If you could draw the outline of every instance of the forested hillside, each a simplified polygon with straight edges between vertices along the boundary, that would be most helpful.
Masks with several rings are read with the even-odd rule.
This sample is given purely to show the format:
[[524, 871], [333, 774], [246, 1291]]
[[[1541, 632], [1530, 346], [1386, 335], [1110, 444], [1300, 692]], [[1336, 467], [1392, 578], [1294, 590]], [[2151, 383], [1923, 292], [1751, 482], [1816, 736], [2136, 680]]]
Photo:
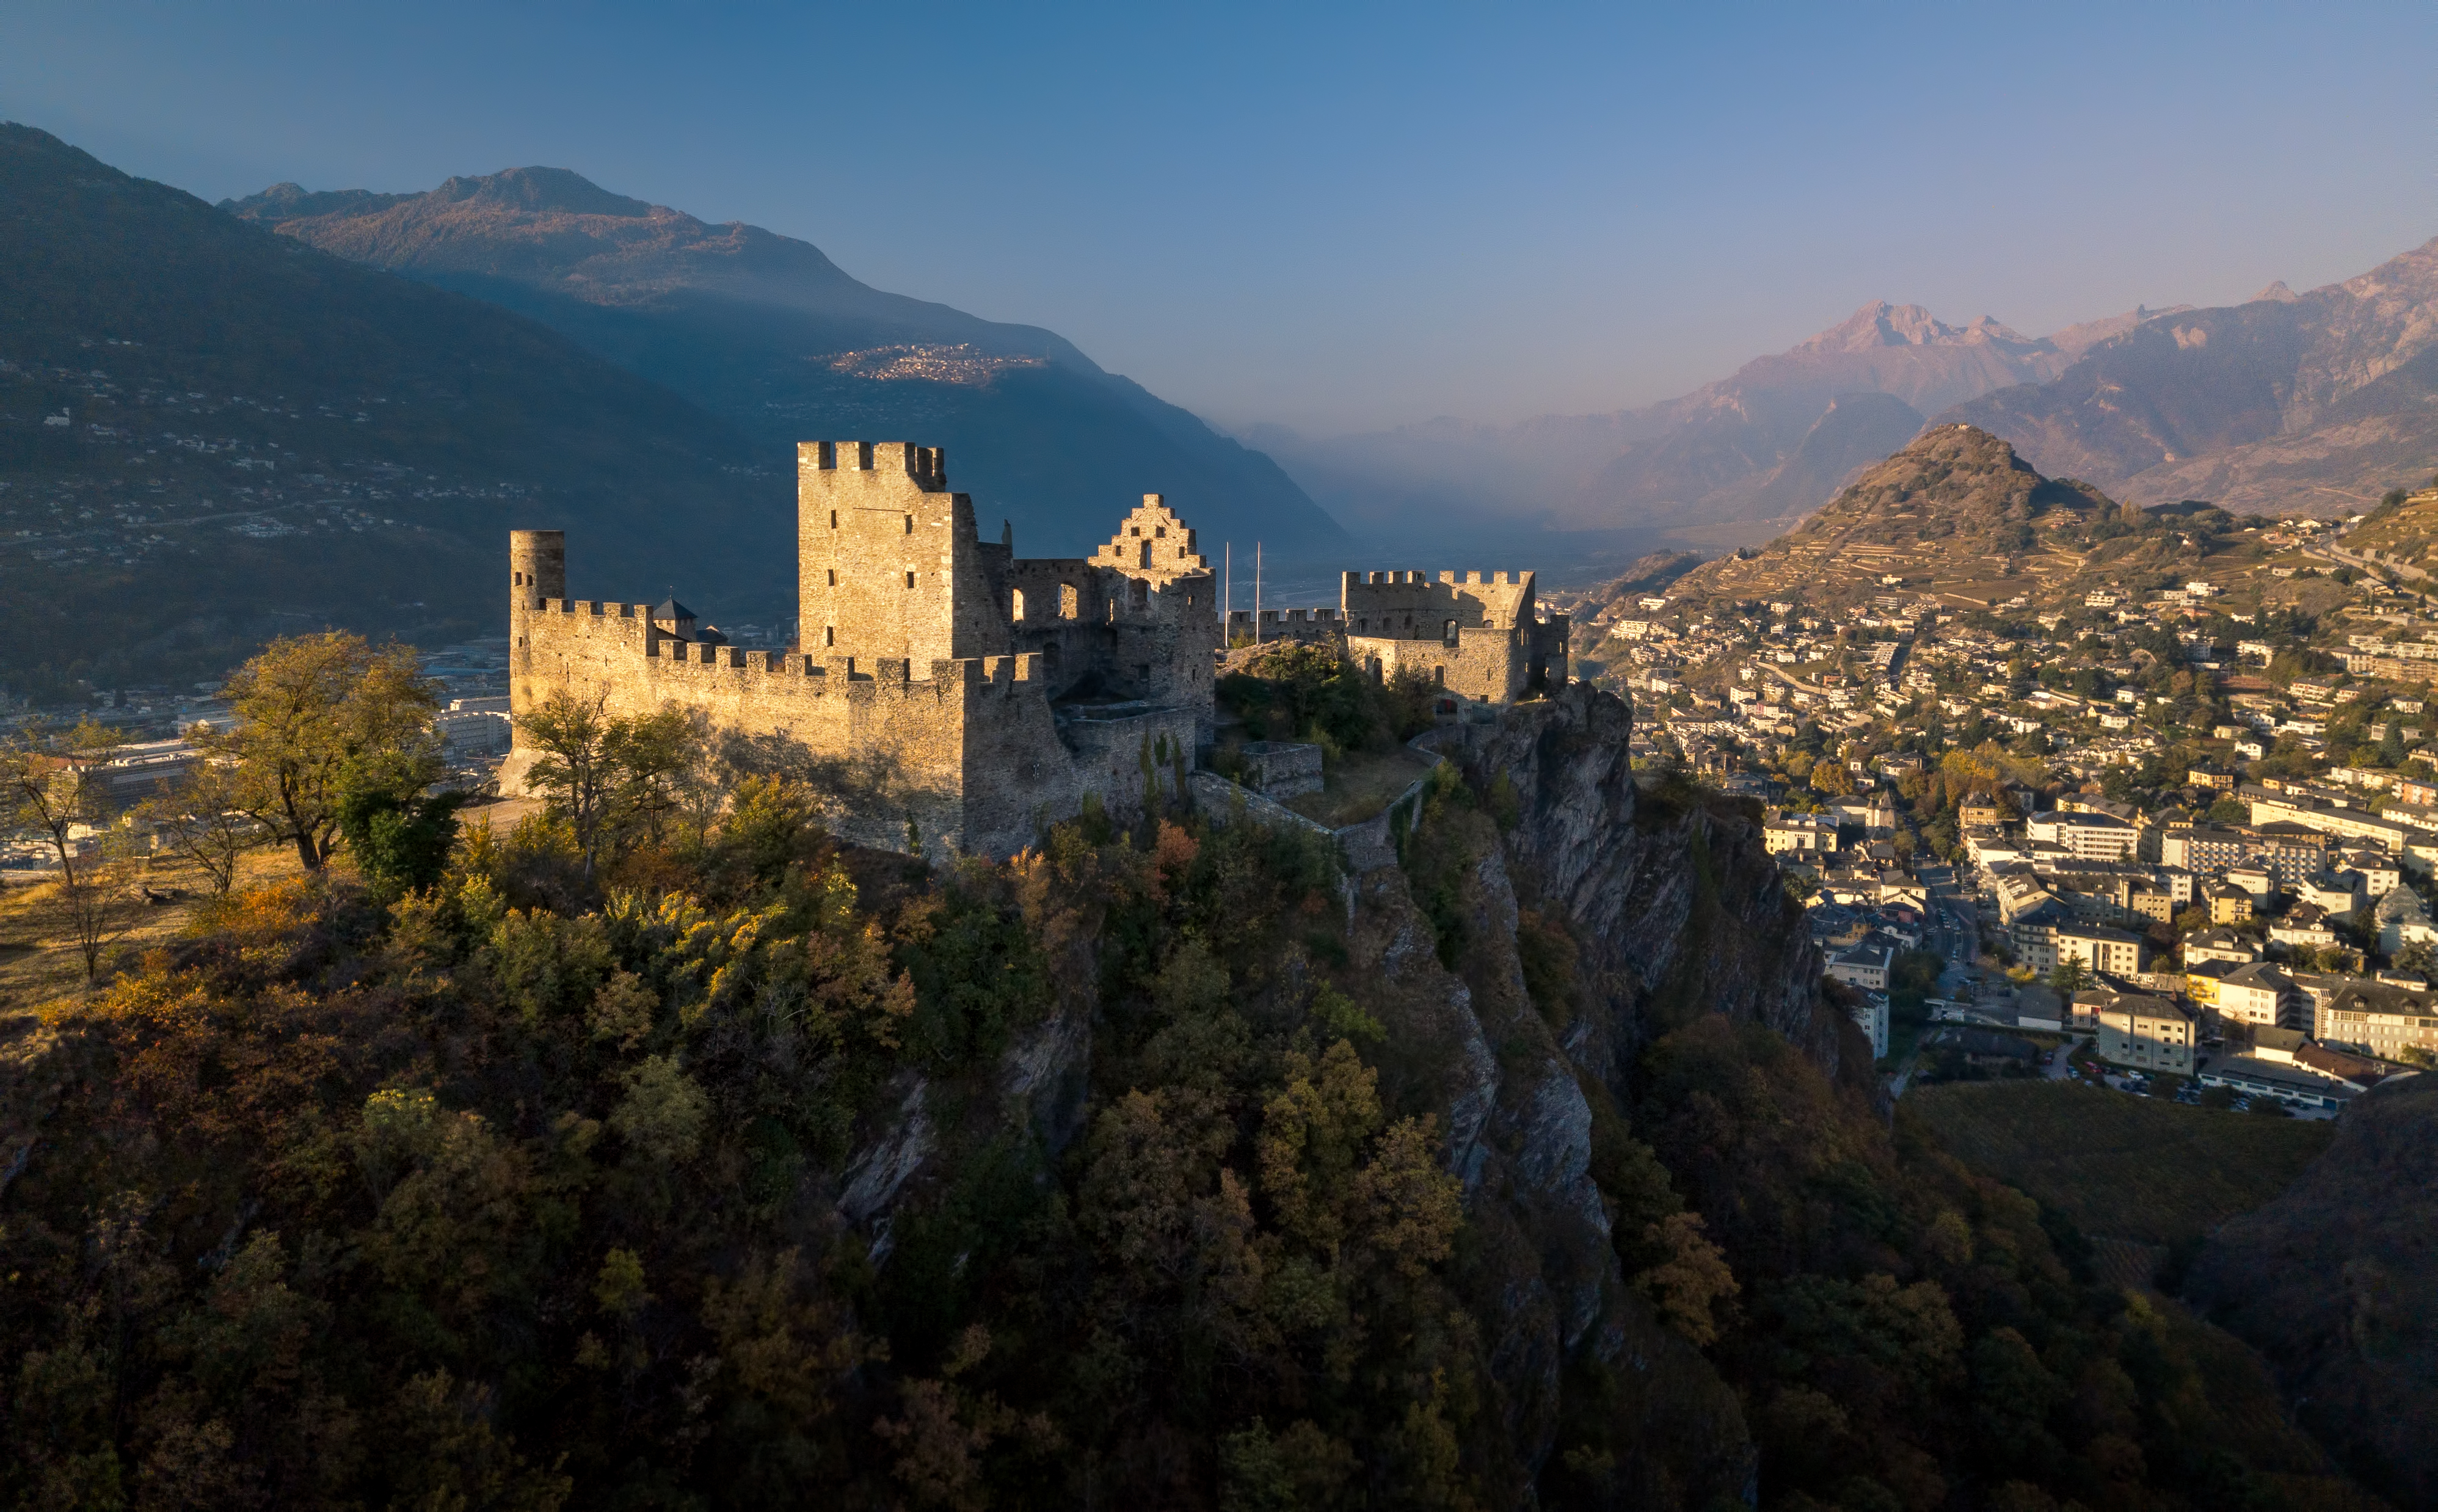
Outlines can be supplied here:
[[2368, 1506], [2283, 1419], [2252, 1357], [2166, 1303], [2095, 1287], [2075, 1231], [1888, 1116], [1745, 811], [1687, 786], [1637, 792], [1625, 768], [1625, 707], [1580, 686], [1528, 706], [1435, 779], [1394, 863], [1353, 876], [1317, 835], [1175, 809], [1122, 829], [1091, 813], [1013, 862], [946, 867], [834, 845], [812, 820], [816, 795], [751, 752], [596, 730], [606, 787], [536, 768], [559, 800], [509, 833], [465, 831], [428, 887], [373, 823], [356, 861], [226, 898], [90, 997], [59, 1000], [3, 1061], [0, 1442], [18, 1506], [947, 1506], [1869, 1508]]
[[738, 431], [521, 316], [314, 252], [161, 185], [129, 177], [36, 129], [0, 124], [0, 596], [12, 609], [0, 682], [12, 694], [71, 694], [77, 678], [102, 688], [216, 677], [270, 636], [332, 624], [434, 642], [501, 632], [504, 532], [513, 525], [570, 528], [580, 578], [606, 597], [654, 598], [681, 571], [690, 602], [723, 618], [785, 610], [793, 504], [788, 456], [755, 456]]

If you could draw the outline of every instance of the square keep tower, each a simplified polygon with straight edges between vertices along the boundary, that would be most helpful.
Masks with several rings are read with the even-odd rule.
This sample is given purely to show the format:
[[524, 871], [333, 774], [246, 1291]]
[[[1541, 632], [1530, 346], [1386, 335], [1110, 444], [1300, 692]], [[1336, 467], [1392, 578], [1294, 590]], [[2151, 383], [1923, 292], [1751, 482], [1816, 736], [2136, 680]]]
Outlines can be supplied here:
[[885, 659], [904, 659], [920, 674], [934, 660], [1007, 654], [1008, 628], [981, 557], [969, 496], [947, 491], [942, 449], [903, 443], [806, 442], [799, 445], [800, 644], [805, 656], [827, 659], [853, 658], [862, 667]]

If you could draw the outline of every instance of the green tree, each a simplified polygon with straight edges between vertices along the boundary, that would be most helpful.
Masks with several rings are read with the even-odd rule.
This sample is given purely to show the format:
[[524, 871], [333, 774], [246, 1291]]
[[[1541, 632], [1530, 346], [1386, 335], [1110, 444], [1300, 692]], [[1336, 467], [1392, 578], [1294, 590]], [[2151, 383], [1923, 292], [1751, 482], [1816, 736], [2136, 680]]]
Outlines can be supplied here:
[[456, 813], [469, 796], [461, 791], [425, 792], [439, 774], [437, 761], [387, 749], [357, 758], [343, 771], [335, 807], [339, 830], [365, 880], [387, 896], [434, 886], [445, 872], [457, 832]]
[[570, 824], [583, 857], [585, 876], [592, 876], [604, 853], [634, 834], [652, 833], [686, 801], [681, 783], [700, 764], [692, 722], [672, 704], [647, 715], [627, 716], [608, 713], [606, 694], [586, 699], [561, 692], [515, 720], [520, 733], [538, 753], [526, 776], [527, 784], [545, 795], [549, 813]]
[[2059, 961], [2049, 975], [2047, 980], [2050, 987], [2067, 999], [2091, 985], [2091, 976], [2087, 965], [2077, 958], [2068, 958]]
[[223, 691], [238, 722], [231, 730], [201, 733], [196, 740], [207, 752], [235, 762], [242, 808], [277, 840], [292, 843], [306, 870], [321, 870], [339, 838], [339, 800], [350, 763], [396, 752], [411, 762], [427, 759], [437, 747], [430, 718], [437, 705], [436, 686], [423, 677], [415, 648], [396, 643], [379, 648], [350, 632], [332, 631], [274, 642], [234, 674]]

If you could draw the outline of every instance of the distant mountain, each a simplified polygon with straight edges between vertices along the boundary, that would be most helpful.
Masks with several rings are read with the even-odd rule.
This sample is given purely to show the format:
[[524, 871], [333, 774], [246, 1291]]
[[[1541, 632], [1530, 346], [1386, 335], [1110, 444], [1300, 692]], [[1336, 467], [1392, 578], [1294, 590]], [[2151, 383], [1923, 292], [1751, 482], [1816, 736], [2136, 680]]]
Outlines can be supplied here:
[[2006, 437], [2046, 471], [2081, 477], [2131, 501], [2202, 498], [2233, 511], [2341, 513], [2366, 507], [2390, 487], [2426, 476], [2438, 462], [2438, 239], [2353, 279], [2297, 295], [2278, 282], [2243, 306], [2173, 311], [2099, 342], [2051, 380], [1999, 390], [1963, 401], [1938, 419], [1971, 423]]
[[946, 447], [955, 485], [973, 494], [988, 526], [1011, 518], [1025, 554], [1086, 554], [1142, 492], [1162, 492], [1209, 543], [1264, 541], [1274, 560], [1345, 559], [1352, 545], [1342, 529], [1270, 460], [1096, 364], [1063, 338], [1037, 327], [1002, 324], [861, 284], [811, 244], [738, 222], [712, 225], [677, 210], [616, 195], [566, 169], [529, 167], [448, 181], [429, 193], [309, 192], [290, 184], [221, 206], [234, 216], [337, 255], [489, 301], [527, 315], [732, 423], [780, 465], [799, 439], [901, 437]]
[[1247, 431], [1321, 500], [1359, 529], [1401, 521], [1451, 528], [1490, 516], [1570, 529], [1670, 527], [1792, 517], [1822, 502], [1858, 466], [1882, 456], [1918, 430], [1923, 414], [1996, 389], [2049, 379], [2068, 369], [2083, 347], [2149, 317], [2142, 310], [2042, 339], [2027, 338], [1987, 316], [1958, 326], [1941, 322], [1921, 307], [1875, 302], [1785, 352], [1754, 360], [1727, 379], [1645, 409], [1587, 416], [1546, 416], [1501, 428], [1441, 420], [1387, 431], [1315, 442], [1276, 427]]
[[567, 527], [579, 577], [609, 596], [656, 595], [677, 580], [720, 620], [784, 608], [792, 581], [792, 467], [723, 421], [519, 315], [318, 253], [168, 186], [129, 177], [38, 129], [0, 124], [0, 600], [9, 607], [0, 681], [16, 693], [183, 683], [218, 675], [269, 634], [335, 624], [433, 642], [504, 632], [504, 534], [513, 524]]
[[1922, 429], [1923, 415], [1910, 404], [1891, 394], [1857, 393], [1838, 396], [1753, 494], [1759, 512], [1781, 519], [1796, 516], [1829, 497], [1849, 476], [1903, 447]]

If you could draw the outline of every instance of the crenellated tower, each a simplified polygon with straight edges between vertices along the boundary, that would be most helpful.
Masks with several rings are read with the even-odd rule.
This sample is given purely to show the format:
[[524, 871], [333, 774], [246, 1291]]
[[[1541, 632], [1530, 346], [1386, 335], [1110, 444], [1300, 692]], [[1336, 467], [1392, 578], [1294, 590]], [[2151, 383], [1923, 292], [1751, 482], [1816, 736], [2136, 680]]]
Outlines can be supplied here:
[[1010, 650], [1005, 617], [984, 563], [969, 496], [947, 491], [942, 449], [908, 444], [843, 441], [799, 444], [800, 645], [805, 654], [822, 658], [902, 659], [920, 668], [939, 659], [1006, 654]]

